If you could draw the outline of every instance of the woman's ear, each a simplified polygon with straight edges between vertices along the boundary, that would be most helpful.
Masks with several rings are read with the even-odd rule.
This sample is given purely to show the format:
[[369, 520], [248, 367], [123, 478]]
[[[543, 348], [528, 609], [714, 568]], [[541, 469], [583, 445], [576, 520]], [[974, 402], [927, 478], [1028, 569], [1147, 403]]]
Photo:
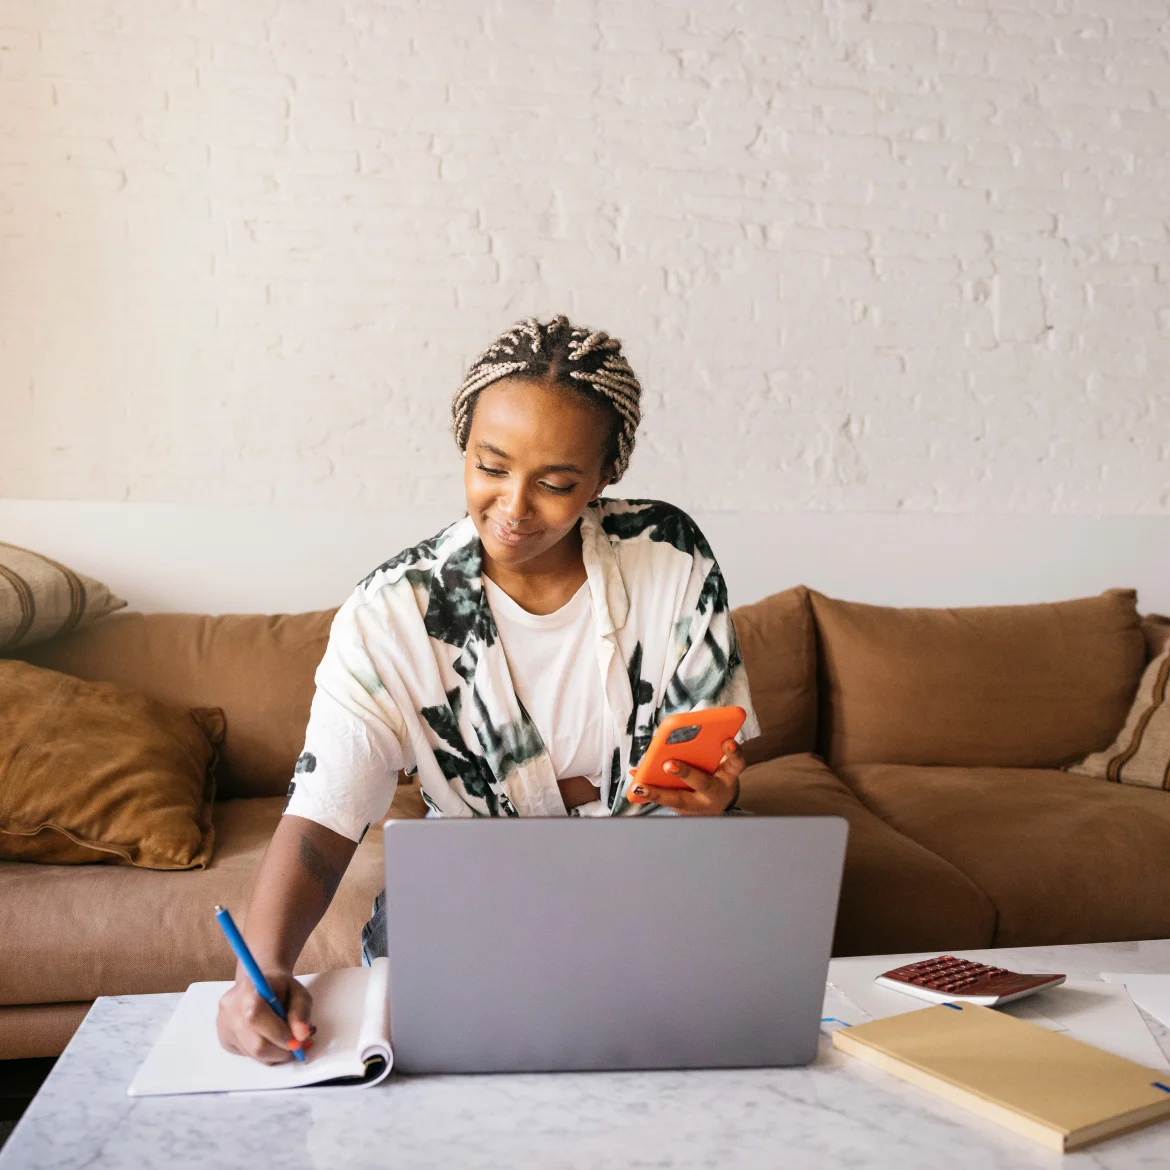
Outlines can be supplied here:
[[599, 499], [605, 489], [612, 481], [614, 468], [610, 465], [603, 469], [601, 477], [590, 499], [591, 503]]

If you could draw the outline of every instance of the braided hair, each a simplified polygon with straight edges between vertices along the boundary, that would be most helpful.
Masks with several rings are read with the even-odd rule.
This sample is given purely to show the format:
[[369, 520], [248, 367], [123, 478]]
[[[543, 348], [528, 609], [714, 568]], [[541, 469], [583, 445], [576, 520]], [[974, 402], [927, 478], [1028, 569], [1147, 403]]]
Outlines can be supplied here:
[[604, 332], [573, 326], [564, 315], [558, 315], [544, 325], [534, 318], [526, 318], [498, 337], [473, 363], [452, 402], [452, 422], [455, 439], [461, 451], [465, 451], [478, 394], [494, 383], [508, 377], [527, 378], [568, 389], [604, 408], [611, 418], [611, 431], [605, 461], [613, 467], [612, 483], [621, 479], [629, 462], [640, 417], [641, 385], [621, 351], [621, 343]]

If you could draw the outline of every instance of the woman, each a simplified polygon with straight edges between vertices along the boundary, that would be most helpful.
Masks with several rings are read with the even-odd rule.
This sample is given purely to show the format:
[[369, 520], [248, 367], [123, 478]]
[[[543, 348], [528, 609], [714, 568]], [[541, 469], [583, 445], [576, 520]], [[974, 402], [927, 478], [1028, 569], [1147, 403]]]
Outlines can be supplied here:
[[[434, 537], [397, 555], [363, 580], [334, 619], [286, 809], [259, 870], [247, 914], [247, 942], [289, 1014], [287, 1026], [273, 1014], [241, 972], [221, 1002], [217, 1029], [224, 1047], [268, 1063], [287, 1061], [289, 1037], [308, 1038], [311, 999], [290, 974], [303, 945], [327, 907], [359, 840], [390, 806], [400, 768], [417, 777], [431, 816], [593, 816], [645, 814], [720, 815], [734, 806], [744, 760], [734, 739], [713, 775], [674, 761], [671, 769], [690, 789], [641, 787], [629, 801], [630, 776], [663, 716], [704, 707], [738, 704], [749, 711], [741, 739], [758, 733], [720, 571], [703, 536], [685, 513], [663, 502], [600, 499], [627, 469], [639, 416], [640, 387], [615, 338], [572, 326], [562, 315], [544, 324], [529, 318], [496, 340], [473, 365], [451, 405], [455, 438], [465, 457], [466, 515]], [[380, 897], [362, 939], [365, 960], [386, 952]]]

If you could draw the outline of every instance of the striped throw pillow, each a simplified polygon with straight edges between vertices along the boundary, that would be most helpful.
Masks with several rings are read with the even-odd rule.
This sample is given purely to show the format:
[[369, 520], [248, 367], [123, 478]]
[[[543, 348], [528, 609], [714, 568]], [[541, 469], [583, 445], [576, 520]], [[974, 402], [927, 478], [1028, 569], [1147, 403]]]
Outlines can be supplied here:
[[1121, 731], [1112, 744], [1102, 752], [1091, 754], [1067, 770], [1115, 782], [1170, 790], [1170, 620], [1149, 616], [1143, 622], [1149, 648], [1155, 655], [1148, 664], [1140, 682], [1135, 699]]
[[101, 583], [38, 553], [0, 542], [0, 654], [52, 638], [89, 624], [127, 604]]

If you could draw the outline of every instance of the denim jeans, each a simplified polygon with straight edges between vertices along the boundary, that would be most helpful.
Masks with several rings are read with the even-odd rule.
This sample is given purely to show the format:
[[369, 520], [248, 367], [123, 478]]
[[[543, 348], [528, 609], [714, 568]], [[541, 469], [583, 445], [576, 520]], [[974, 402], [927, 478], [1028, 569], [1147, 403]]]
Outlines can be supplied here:
[[373, 959], [387, 956], [385, 912], [385, 891], [383, 890], [374, 899], [371, 912], [371, 917], [362, 930], [361, 939], [362, 965], [367, 967], [372, 964]]

